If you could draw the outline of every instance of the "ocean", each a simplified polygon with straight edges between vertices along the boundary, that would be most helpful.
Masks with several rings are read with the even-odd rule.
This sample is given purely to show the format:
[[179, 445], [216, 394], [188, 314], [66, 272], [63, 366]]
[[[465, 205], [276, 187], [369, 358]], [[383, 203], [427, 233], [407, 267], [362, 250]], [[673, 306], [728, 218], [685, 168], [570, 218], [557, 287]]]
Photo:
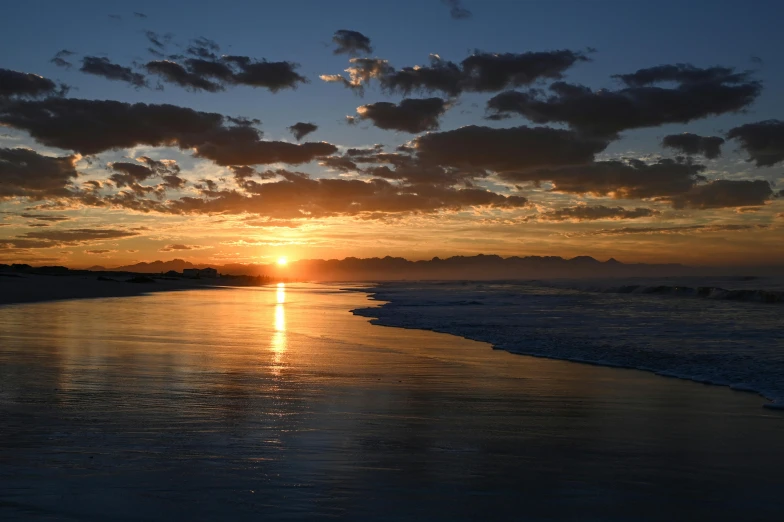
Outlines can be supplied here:
[[[773, 333], [779, 307], [723, 308], [724, 301], [690, 300], [502, 284], [451, 284], [389, 285], [372, 290], [392, 304], [375, 302], [357, 286], [293, 284], [269, 287], [166, 292], [134, 297], [74, 300], [0, 307], [0, 520], [470, 520], [778, 520], [783, 510], [784, 412], [761, 407], [761, 396], [643, 372], [514, 354], [450, 334], [409, 328], [432, 328], [488, 340], [517, 351], [582, 350], [587, 361], [606, 343], [600, 359], [611, 364], [622, 347], [647, 355], [681, 338], [661, 359], [679, 361], [679, 351], [709, 375], [739, 370], [722, 358], [741, 355], [771, 391], [778, 389], [773, 370], [780, 344], [756, 342]], [[408, 328], [373, 326], [361, 313]], [[732, 356], [732, 346], [748, 348]], [[720, 364], [707, 365], [706, 353]]]

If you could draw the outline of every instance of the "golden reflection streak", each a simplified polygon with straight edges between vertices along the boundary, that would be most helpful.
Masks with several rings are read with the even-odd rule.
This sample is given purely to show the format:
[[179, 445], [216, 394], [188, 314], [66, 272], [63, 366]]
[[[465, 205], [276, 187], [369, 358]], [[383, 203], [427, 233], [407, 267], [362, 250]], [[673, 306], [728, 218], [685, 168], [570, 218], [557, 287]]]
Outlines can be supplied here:
[[271, 349], [273, 353], [272, 371], [276, 375], [280, 374], [283, 367], [283, 358], [287, 349], [286, 322], [284, 302], [285, 304], [285, 283], [278, 283], [277, 288], [277, 304], [275, 305], [274, 322], [274, 332], [271, 343]]

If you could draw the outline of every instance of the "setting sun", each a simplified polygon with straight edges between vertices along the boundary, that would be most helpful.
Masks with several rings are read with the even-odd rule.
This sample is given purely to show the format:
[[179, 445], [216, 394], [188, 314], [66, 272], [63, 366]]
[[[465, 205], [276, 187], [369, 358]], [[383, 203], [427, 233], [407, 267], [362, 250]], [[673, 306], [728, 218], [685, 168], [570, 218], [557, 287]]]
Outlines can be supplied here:
[[288, 262], [286, 257], [284, 256], [278, 258], [277, 263], [279, 266], [283, 266], [287, 265]]

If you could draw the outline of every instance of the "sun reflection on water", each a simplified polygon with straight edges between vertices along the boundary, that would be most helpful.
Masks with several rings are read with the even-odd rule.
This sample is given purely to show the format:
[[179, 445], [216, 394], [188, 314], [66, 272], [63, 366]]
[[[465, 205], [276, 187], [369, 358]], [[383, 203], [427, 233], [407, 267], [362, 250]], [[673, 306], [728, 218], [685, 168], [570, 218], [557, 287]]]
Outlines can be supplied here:
[[284, 305], [285, 301], [285, 283], [278, 283], [276, 296], [278, 301], [275, 306], [274, 319], [274, 332], [271, 343], [271, 349], [273, 353], [272, 370], [275, 374], [279, 374], [283, 368], [283, 360], [287, 347], [286, 322], [285, 309]]

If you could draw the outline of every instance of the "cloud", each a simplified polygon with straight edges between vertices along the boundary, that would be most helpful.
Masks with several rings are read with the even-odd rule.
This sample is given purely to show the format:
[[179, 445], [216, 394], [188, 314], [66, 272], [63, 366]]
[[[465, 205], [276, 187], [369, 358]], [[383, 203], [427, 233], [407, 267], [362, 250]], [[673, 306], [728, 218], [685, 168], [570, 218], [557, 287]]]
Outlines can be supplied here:
[[672, 203], [675, 208], [709, 209], [714, 208], [760, 206], [773, 197], [773, 191], [769, 182], [762, 180], [715, 180], [705, 184], [696, 186], [687, 192], [672, 198]]
[[148, 17], [146, 14], [139, 12], [133, 12], [133, 15], [138, 18], [145, 19], [149, 18]]
[[217, 92], [225, 89], [225, 85], [211, 81], [203, 76], [196, 73], [188, 71], [185, 67], [175, 62], [167, 60], [158, 60], [149, 62], [144, 66], [148, 73], [160, 76], [167, 82], [178, 85], [192, 91], [200, 91]]
[[212, 59], [216, 58], [216, 53], [220, 50], [220, 46], [213, 40], [203, 37], [198, 37], [191, 42], [190, 46], [186, 49], [186, 53], [202, 58], [207, 58]]
[[689, 191], [700, 181], [705, 179], [700, 173], [705, 170], [705, 166], [682, 160], [662, 159], [650, 164], [636, 159], [620, 160], [600, 161], [586, 164], [546, 169], [502, 173], [501, 177], [507, 181], [520, 182], [537, 182], [548, 181], [554, 184], [553, 190], [559, 192], [600, 196], [608, 196], [618, 199], [638, 199], [675, 196]]
[[588, 163], [592, 161], [595, 154], [604, 150], [608, 144], [604, 141], [584, 137], [570, 131], [543, 127], [519, 127], [500, 129], [470, 125], [451, 131], [429, 133], [415, 139], [414, 143], [418, 155], [424, 164], [474, 169], [484, 169], [499, 172], [514, 172], [546, 167]]
[[422, 66], [408, 67], [398, 70], [391, 69], [383, 72], [380, 78], [382, 87], [389, 92], [398, 93], [409, 95], [413, 92], [442, 92], [452, 97], [456, 97], [464, 90], [465, 84], [464, 71], [454, 62], [442, 60], [438, 55], [430, 54], [430, 66]]
[[306, 163], [333, 154], [337, 151], [337, 146], [324, 142], [308, 142], [300, 144], [294, 144], [278, 141], [264, 141], [241, 139], [226, 143], [207, 143], [197, 147], [195, 156], [209, 159], [222, 166], [282, 163], [294, 165]]
[[437, 129], [439, 125], [439, 119], [447, 109], [447, 104], [441, 98], [413, 99], [406, 98], [397, 104], [386, 102], [379, 102], [361, 106], [357, 108], [358, 118], [365, 120], [371, 120], [376, 127], [387, 130], [394, 130], [415, 133]]
[[185, 181], [176, 176], [180, 172], [180, 168], [174, 160], [155, 160], [146, 156], [141, 156], [135, 160], [140, 163], [118, 162], [109, 163], [107, 167], [117, 173], [110, 175], [110, 180], [119, 188], [127, 186], [132, 186], [153, 177], [159, 177], [164, 178], [166, 186], [170, 188], [180, 188]]
[[[210, 159], [223, 166], [281, 163], [301, 164], [332, 154], [338, 150], [334, 145], [322, 142], [297, 144], [261, 140], [261, 132], [247, 124], [248, 120], [225, 117], [219, 114], [202, 112], [177, 106], [109, 101], [50, 98], [42, 101], [21, 101], [0, 107], [0, 122], [10, 127], [26, 131], [39, 142], [47, 146], [76, 151], [85, 155], [92, 155], [109, 150], [130, 148], [138, 145], [157, 146], [176, 146], [182, 149], [195, 149], [195, 156]], [[227, 122], [234, 122], [234, 126], [226, 126]]]
[[76, 53], [67, 49], [63, 49], [58, 51], [50, 61], [52, 63], [59, 67], [69, 69], [73, 64], [66, 59]]
[[116, 253], [117, 251], [118, 250], [102, 249], [96, 249], [92, 250], [84, 250], [85, 253], [93, 255], [101, 255], [111, 253]]
[[354, 179], [311, 179], [305, 174], [280, 170], [275, 173], [282, 178], [274, 182], [260, 183], [245, 179], [242, 190], [217, 190], [216, 186], [202, 191], [202, 197], [184, 197], [160, 202], [146, 199], [132, 193], [121, 193], [90, 203], [99, 206], [113, 206], [143, 212], [155, 212], [175, 214], [239, 214], [246, 213], [277, 219], [315, 218], [346, 215], [364, 215], [396, 213], [428, 213], [446, 210], [454, 211], [474, 207], [506, 209], [528, 206], [527, 199], [519, 196], [508, 196], [477, 188], [456, 188], [424, 184], [400, 184], [381, 179], [364, 180]]
[[642, 208], [626, 209], [622, 207], [609, 207], [601, 205], [595, 206], [581, 206], [569, 207], [547, 212], [534, 216], [537, 219], [543, 221], [573, 221], [618, 220], [637, 219], [647, 217], [652, 217], [660, 214], [660, 212], [649, 208]]
[[[669, 75], [654, 73], [658, 68], [640, 70], [630, 75], [619, 75], [628, 85], [620, 90], [593, 90], [584, 86], [558, 82], [550, 86], [548, 96], [539, 90], [519, 91], [508, 91], [498, 94], [487, 102], [490, 119], [502, 119], [516, 113], [536, 123], [565, 123], [574, 129], [595, 135], [613, 137], [625, 130], [663, 125], [669, 123], [685, 123], [710, 116], [740, 111], [751, 104], [761, 92], [761, 84], [749, 78], [748, 73], [732, 73], [730, 69], [718, 68], [726, 74], [719, 74], [712, 69], [699, 69], [686, 65], [680, 65]], [[655, 80], [664, 81], [665, 77], [678, 83], [672, 88], [644, 83]]]
[[51, 222], [58, 222], [67, 221], [71, 218], [64, 216], [51, 215], [43, 214], [25, 213], [21, 213], [20, 217], [42, 221]]
[[240, 69], [232, 76], [231, 82], [238, 85], [245, 85], [253, 87], [264, 87], [273, 92], [283, 89], [294, 89], [301, 83], [307, 83], [307, 79], [296, 73], [297, 64], [286, 61], [275, 62], [259, 61], [243, 56], [226, 56], [222, 58]]
[[77, 156], [55, 157], [43, 156], [32, 150], [20, 148], [13, 149], [7, 148], [0, 148], [0, 200], [13, 197], [23, 197], [38, 200], [50, 197], [59, 197], [69, 194], [67, 188], [73, 178], [77, 177], [78, 173], [75, 168]]
[[494, 92], [505, 88], [525, 86], [543, 79], [560, 79], [565, 71], [578, 62], [589, 60], [584, 54], [569, 50], [517, 53], [492, 53], [477, 51], [459, 64], [444, 60], [438, 55], [430, 54], [430, 66], [404, 67], [398, 71], [385, 60], [377, 58], [351, 58], [350, 65], [345, 71], [350, 75], [348, 79], [340, 75], [324, 75], [320, 77], [323, 81], [340, 83], [361, 93], [364, 85], [376, 79], [384, 91], [408, 95], [414, 92], [442, 92], [454, 97], [465, 91], [474, 92]]
[[611, 229], [604, 229], [581, 235], [599, 235], [606, 236], [617, 235], [640, 234], [654, 235], [659, 234], [685, 234], [693, 232], [702, 233], [756, 230], [767, 229], [769, 225], [759, 224], [754, 225], [750, 224], [719, 224], [715, 225], [693, 225], [666, 227], [627, 227]]
[[[36, 240], [48, 246], [37, 248], [46, 248], [63, 244], [70, 245], [85, 243], [90, 243], [115, 239], [138, 236], [139, 232], [133, 232], [126, 230], [121, 230], [101, 228], [76, 228], [78, 229], [60, 230], [45, 230], [38, 232], [28, 232], [21, 236], [16, 236], [21, 240]], [[10, 240], [13, 242], [18, 240]]]
[[671, 148], [688, 155], [696, 155], [700, 154], [709, 159], [714, 159], [721, 155], [721, 146], [725, 141], [723, 138], [714, 136], [705, 137], [690, 133], [684, 133], [680, 134], [668, 135], [663, 138], [662, 147]]
[[741, 148], [749, 154], [749, 161], [753, 162], [759, 167], [767, 167], [772, 166], [784, 160], [784, 121], [778, 120], [768, 120], [744, 125], [731, 129], [727, 135], [728, 139], [735, 139], [739, 141]]
[[15, 71], [7, 69], [0, 69], [0, 101], [4, 98], [36, 98], [50, 96], [63, 96], [69, 89], [62, 84], [57, 84], [51, 80], [35, 74]]
[[135, 72], [131, 69], [111, 62], [108, 58], [91, 56], [85, 56], [82, 61], [82, 66], [79, 71], [89, 74], [100, 76], [110, 80], [125, 82], [137, 88], [148, 87], [145, 76]]
[[334, 33], [332, 40], [337, 46], [333, 51], [334, 54], [369, 54], [373, 52], [370, 38], [357, 31], [342, 29]]
[[153, 31], [149, 31], [144, 32], [146, 37], [151, 44], [159, 49], [165, 49], [165, 44], [162, 38], [158, 34]]
[[197, 58], [184, 58], [181, 64], [170, 59], [150, 61], [144, 66], [148, 73], [161, 77], [163, 81], [180, 86], [193, 91], [219, 92], [225, 90], [228, 85], [244, 85], [257, 88], [265, 88], [274, 93], [282, 89], [294, 89], [301, 83], [307, 83], [307, 79], [296, 73], [297, 64], [285, 61], [278, 62], [260, 61], [244, 56], [223, 56], [219, 58], [212, 52], [217, 49], [217, 43], [213, 46], [191, 46], [188, 51]]
[[183, 251], [188, 250], [197, 250], [206, 248], [210, 248], [198, 245], [174, 244], [169, 244], [159, 250], [159, 252]]
[[305, 136], [317, 130], [318, 126], [312, 123], [299, 122], [287, 128], [293, 134], [297, 141], [301, 141]]
[[450, 8], [450, 15], [452, 19], [458, 20], [467, 19], [472, 17], [472, 13], [468, 10], [463, 7], [461, 0], [441, 0], [441, 2]]

